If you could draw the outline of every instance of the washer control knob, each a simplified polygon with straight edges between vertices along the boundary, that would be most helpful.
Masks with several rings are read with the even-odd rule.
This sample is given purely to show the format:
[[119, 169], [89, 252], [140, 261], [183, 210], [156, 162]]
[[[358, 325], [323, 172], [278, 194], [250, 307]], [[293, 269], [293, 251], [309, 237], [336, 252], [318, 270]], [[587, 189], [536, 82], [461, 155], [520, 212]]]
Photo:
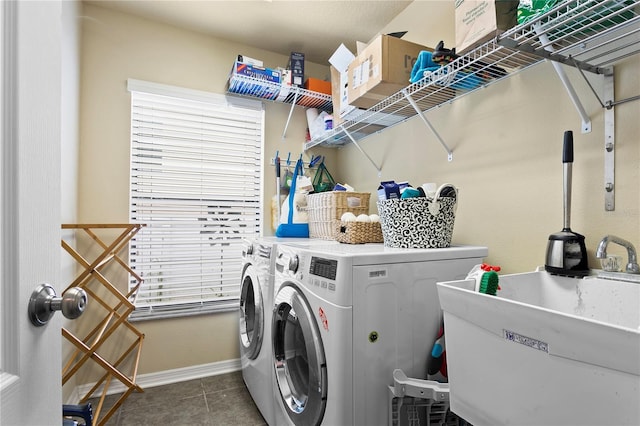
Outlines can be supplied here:
[[289, 259], [289, 270], [294, 273], [296, 273], [299, 267], [299, 257], [296, 255], [295, 255]]

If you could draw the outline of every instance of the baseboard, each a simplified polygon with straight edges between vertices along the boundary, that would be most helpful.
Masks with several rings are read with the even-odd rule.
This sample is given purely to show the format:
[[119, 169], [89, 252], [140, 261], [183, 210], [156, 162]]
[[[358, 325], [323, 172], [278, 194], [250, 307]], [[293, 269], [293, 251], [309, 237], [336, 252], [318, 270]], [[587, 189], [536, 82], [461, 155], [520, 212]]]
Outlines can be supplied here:
[[[157, 372], [138, 375], [136, 382], [142, 389], [175, 383], [233, 372], [241, 369], [240, 359], [233, 359], [223, 361]], [[77, 386], [74, 390], [72, 397], [75, 402], [81, 399], [79, 398], [90, 391], [96, 382]], [[114, 378], [107, 392], [108, 395], [120, 393], [126, 390], [126, 386]], [[102, 394], [102, 390], [100, 387], [93, 395], [98, 396]]]

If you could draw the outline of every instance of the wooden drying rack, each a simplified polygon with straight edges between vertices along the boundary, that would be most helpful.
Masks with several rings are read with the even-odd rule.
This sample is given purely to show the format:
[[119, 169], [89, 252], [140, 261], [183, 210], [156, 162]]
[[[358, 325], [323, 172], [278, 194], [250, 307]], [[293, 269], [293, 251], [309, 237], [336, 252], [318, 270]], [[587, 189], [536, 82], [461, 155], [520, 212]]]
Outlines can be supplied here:
[[[97, 426], [104, 425], [133, 391], [143, 392], [142, 388], [135, 383], [144, 335], [128, 321], [129, 315], [135, 308], [131, 301], [143, 281], [119, 255], [129, 242], [145, 224], [63, 224], [61, 229], [85, 231], [103, 250], [92, 262], [88, 260], [62, 239], [62, 246], [84, 269], [65, 291], [72, 287], [79, 287], [85, 290], [89, 298], [88, 308], [91, 314], [101, 318], [96, 326], [81, 339], [63, 327], [61, 334], [77, 348], [61, 371], [63, 386], [90, 358], [106, 371], [101, 378], [79, 401], [83, 403], [90, 399], [102, 385], [102, 392], [98, 403], [94, 408], [94, 422]], [[110, 361], [99, 353], [99, 349], [118, 329], [133, 334], [133, 343], [121, 353], [114, 361]], [[137, 280], [137, 285], [126, 294], [121, 293], [101, 272], [107, 265], [114, 262], [118, 264]], [[114, 377], [126, 387], [125, 391], [105, 415], [101, 413], [106, 395]], [[98, 230], [122, 230], [119, 234], [109, 245], [93, 231]], [[133, 357], [133, 366], [128, 374], [121, 371], [123, 363]], [[107, 290], [106, 296], [99, 294], [104, 294], [103, 288]], [[100, 306], [104, 312], [100, 317]]]

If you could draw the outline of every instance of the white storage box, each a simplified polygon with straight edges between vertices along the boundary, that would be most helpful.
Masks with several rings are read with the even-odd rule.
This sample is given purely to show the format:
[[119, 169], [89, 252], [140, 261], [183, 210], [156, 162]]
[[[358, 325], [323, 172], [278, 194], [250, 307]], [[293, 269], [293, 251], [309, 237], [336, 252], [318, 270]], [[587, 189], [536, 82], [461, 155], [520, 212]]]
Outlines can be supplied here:
[[472, 280], [438, 283], [438, 294], [444, 314], [451, 410], [474, 425], [611, 425], [640, 424], [640, 284], [589, 277], [583, 279], [554, 276], [542, 271], [523, 274], [501, 276], [498, 296], [491, 296], [474, 292]]

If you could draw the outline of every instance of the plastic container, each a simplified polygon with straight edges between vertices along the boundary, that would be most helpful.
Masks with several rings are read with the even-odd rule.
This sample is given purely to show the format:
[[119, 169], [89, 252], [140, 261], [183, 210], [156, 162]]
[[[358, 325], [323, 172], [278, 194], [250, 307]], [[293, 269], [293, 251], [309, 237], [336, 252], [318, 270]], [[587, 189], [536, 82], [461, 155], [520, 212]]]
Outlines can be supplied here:
[[422, 425], [439, 426], [459, 426], [468, 425], [468, 423], [453, 413], [449, 406], [449, 384], [407, 377], [402, 370], [396, 369], [393, 373], [393, 385], [389, 387], [389, 426], [418, 426]]

